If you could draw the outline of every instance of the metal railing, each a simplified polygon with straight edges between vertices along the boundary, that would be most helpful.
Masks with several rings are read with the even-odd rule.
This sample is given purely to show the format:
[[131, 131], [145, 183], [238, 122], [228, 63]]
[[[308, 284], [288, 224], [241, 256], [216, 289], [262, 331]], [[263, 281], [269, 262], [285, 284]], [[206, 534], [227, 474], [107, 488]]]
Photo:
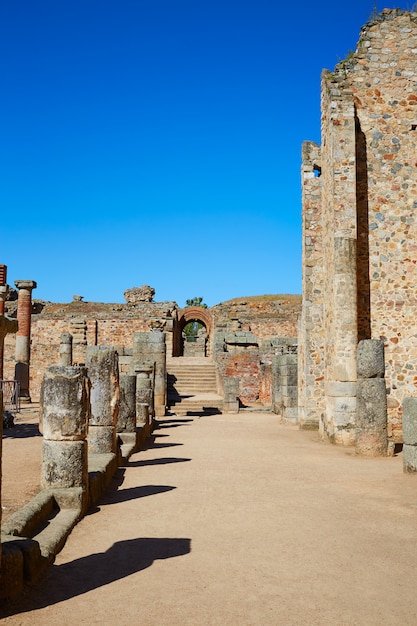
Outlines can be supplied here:
[[16, 380], [0, 380], [0, 388], [3, 393], [3, 406], [5, 410], [15, 413], [20, 412], [20, 382]]

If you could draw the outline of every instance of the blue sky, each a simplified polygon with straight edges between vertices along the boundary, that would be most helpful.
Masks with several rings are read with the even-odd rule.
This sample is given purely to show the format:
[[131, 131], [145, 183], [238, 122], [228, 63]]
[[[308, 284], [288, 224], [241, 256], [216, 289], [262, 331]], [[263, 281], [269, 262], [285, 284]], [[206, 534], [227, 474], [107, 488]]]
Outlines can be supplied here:
[[[8, 265], [8, 283], [27, 278], [38, 282], [34, 298], [70, 303], [73, 294], [83, 295], [86, 301], [122, 302], [125, 289], [147, 283], [156, 289], [156, 301], [175, 300], [183, 307], [186, 299], [202, 295], [209, 306], [234, 297], [301, 291], [301, 211], [300, 166], [301, 142], [306, 139], [320, 142], [320, 76], [323, 68], [331, 69], [357, 44], [360, 28], [374, 11], [374, 0], [352, 0], [348, 3], [315, 3], [300, 0], [295, 4], [266, 0], [3, 0], [0, 9], [0, 71], [2, 78], [0, 144], [1, 263]], [[386, 7], [410, 8], [412, 3], [377, 3], [378, 11]]]

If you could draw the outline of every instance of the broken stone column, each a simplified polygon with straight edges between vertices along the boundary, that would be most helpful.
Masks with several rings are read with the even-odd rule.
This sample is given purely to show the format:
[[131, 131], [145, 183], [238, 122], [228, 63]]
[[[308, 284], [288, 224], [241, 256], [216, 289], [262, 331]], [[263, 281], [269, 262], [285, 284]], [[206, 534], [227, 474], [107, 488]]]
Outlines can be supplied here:
[[117, 423], [117, 432], [119, 433], [123, 432], [136, 433], [136, 376], [121, 374], [119, 379], [120, 385], [120, 402], [119, 413]]
[[387, 408], [386, 387], [384, 377], [385, 372], [384, 345], [382, 340], [360, 340], [357, 351], [357, 381], [356, 390], [357, 394], [356, 403], [357, 410], [356, 423], [356, 453], [367, 456], [386, 456], [388, 444], [387, 433]]
[[403, 413], [402, 420], [403, 442], [403, 471], [406, 473], [417, 473], [417, 398], [413, 397], [403, 399]]
[[120, 394], [118, 360], [117, 353], [114, 348], [103, 346], [87, 347], [87, 364], [88, 374], [91, 384], [90, 396], [91, 400], [91, 411], [88, 434], [89, 453], [116, 453], [116, 428], [119, 411]]
[[0, 315], [4, 315], [5, 307], [5, 303], [9, 290], [7, 283], [7, 265], [0, 265]]
[[62, 366], [72, 366], [72, 348], [73, 338], [70, 333], [62, 333], [60, 338], [59, 359], [59, 364]]
[[136, 411], [138, 418], [143, 412], [143, 407], [140, 405], [146, 404], [148, 407], [148, 414], [150, 418], [154, 417], [153, 395], [152, 382], [150, 377], [153, 372], [153, 369], [146, 369], [138, 371], [136, 379]]
[[298, 415], [298, 388], [297, 384], [298, 378], [297, 354], [283, 354], [272, 357], [272, 387], [271, 392], [273, 409], [275, 413], [280, 414], [284, 422], [296, 422]]
[[228, 413], [239, 413], [239, 377], [225, 377], [223, 381], [224, 387], [224, 391], [223, 412]]
[[166, 409], [166, 351], [165, 336], [163, 332], [159, 331], [152, 331], [150, 332], [138, 332], [134, 333], [133, 349], [133, 364], [135, 372], [144, 368], [153, 368], [154, 372], [153, 388], [154, 396], [154, 408], [156, 416], [164, 416]]
[[[54, 366], [47, 369], [42, 382], [40, 398], [40, 417], [43, 427], [43, 435], [41, 477], [41, 488], [46, 489], [59, 490], [58, 500], [62, 504], [77, 503], [83, 511], [88, 503], [88, 475], [87, 444], [86, 440], [90, 407], [89, 398], [89, 384], [85, 367], [79, 366]], [[72, 492], [65, 492], [68, 488]], [[74, 496], [74, 489], [78, 491]]]
[[32, 301], [32, 290], [37, 287], [37, 282], [29, 280], [15, 280], [15, 285], [18, 290], [17, 317], [19, 327], [16, 336], [16, 349], [15, 358], [16, 362], [15, 369], [15, 378], [20, 382], [20, 397], [22, 402], [31, 402], [29, 387], [30, 346], [31, 317]]
[[149, 409], [149, 405], [146, 403], [137, 403], [136, 405], [137, 419], [137, 424], [139, 427], [148, 426], [150, 423]]

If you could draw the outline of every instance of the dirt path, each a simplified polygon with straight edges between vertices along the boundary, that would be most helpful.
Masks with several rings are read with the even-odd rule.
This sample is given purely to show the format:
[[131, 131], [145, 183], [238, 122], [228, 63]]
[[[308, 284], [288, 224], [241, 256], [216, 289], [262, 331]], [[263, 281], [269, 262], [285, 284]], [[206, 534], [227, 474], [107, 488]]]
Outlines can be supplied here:
[[354, 457], [351, 451], [318, 442], [316, 434], [279, 426], [274, 415], [245, 413], [234, 416], [213, 416], [205, 418], [166, 419], [155, 432], [154, 443], [147, 450], [135, 455], [126, 469], [120, 471], [112, 489], [100, 506], [77, 526], [45, 579], [14, 609], [15, 614], [2, 620], [8, 625], [138, 624], [144, 626], [354, 625], [417, 624], [417, 598], [415, 579], [417, 556], [417, 479], [402, 474], [401, 457], [372, 460]]

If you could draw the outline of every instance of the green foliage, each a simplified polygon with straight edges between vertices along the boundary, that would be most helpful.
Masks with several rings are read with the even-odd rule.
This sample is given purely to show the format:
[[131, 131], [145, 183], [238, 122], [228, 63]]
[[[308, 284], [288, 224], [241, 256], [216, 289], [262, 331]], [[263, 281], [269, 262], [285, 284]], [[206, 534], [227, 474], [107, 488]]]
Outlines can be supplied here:
[[190, 321], [184, 328], [184, 333], [187, 341], [190, 342], [195, 342], [197, 338], [199, 330], [205, 326], [200, 322], [196, 321]]
[[194, 298], [186, 300], [186, 307], [197, 306], [202, 308], [207, 309], [207, 304], [203, 303], [203, 297], [194, 297]]

